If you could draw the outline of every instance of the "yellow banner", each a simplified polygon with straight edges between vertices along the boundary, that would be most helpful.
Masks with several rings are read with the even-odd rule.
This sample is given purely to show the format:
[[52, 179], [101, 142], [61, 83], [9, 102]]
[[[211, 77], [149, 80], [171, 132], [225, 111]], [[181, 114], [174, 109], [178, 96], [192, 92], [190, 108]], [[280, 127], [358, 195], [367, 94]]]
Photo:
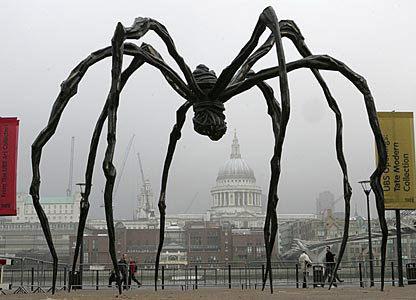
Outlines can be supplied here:
[[415, 175], [414, 168], [415, 164], [413, 112], [378, 112], [377, 114], [387, 149], [387, 167], [381, 178], [381, 183], [383, 187], [385, 198], [385, 209], [416, 209], [415, 194]]

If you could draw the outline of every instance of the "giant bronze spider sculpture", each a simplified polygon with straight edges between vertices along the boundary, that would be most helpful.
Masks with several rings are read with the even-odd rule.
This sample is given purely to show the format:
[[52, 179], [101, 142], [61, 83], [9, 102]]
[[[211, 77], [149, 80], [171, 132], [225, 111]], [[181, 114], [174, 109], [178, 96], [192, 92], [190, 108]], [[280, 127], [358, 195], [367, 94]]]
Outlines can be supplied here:
[[[233, 97], [255, 86], [261, 90], [267, 104], [275, 139], [274, 154], [271, 160], [271, 176], [268, 195], [267, 210], [264, 227], [264, 234], [267, 264], [263, 284], [263, 290], [269, 277], [271, 293], [272, 291], [271, 255], [277, 234], [277, 217], [276, 210], [278, 201], [277, 190], [280, 174], [280, 166], [284, 139], [290, 112], [290, 100], [287, 73], [300, 68], [310, 69], [320, 85], [328, 103], [336, 118], [336, 147], [337, 159], [343, 174], [343, 182], [345, 205], [344, 233], [335, 270], [337, 270], [346, 247], [349, 227], [351, 188], [348, 180], [347, 167], [343, 152], [341, 112], [319, 70], [338, 71], [356, 86], [363, 95], [369, 121], [375, 140], [379, 157], [377, 168], [371, 176], [371, 185], [376, 197], [376, 203], [382, 232], [381, 257], [381, 290], [384, 286], [384, 278], [387, 232], [384, 210], [384, 194], [379, 179], [386, 166], [386, 151], [376, 114], [375, 104], [365, 79], [350, 69], [341, 61], [326, 55], [313, 55], [306, 45], [299, 29], [292, 20], [278, 20], [273, 9], [269, 6], [261, 14], [250, 38], [235, 59], [218, 76], [206, 66], [200, 64], [193, 73], [178, 52], [166, 28], [156, 20], [148, 18], [137, 18], [132, 26], [127, 28], [118, 22], [113, 36], [111, 46], [95, 51], [74, 68], [67, 79], [61, 84], [61, 90], [53, 106], [47, 126], [42, 130], [32, 145], [32, 162], [33, 176], [30, 193], [53, 259], [53, 281], [52, 292], [54, 292], [57, 272], [58, 260], [47, 218], [39, 200], [40, 174], [39, 167], [43, 147], [54, 134], [62, 114], [69, 101], [77, 92], [78, 85], [90, 66], [109, 56], [112, 58], [111, 87], [104, 106], [96, 124], [91, 141], [85, 177], [86, 186], [82, 195], [81, 210], [72, 270], [75, 270], [89, 208], [88, 198], [90, 194], [93, 171], [98, 145], [104, 122], [108, 117], [107, 145], [103, 166], [106, 182], [104, 195], [105, 209], [109, 240], [109, 250], [114, 268], [119, 277], [114, 241], [115, 237], [112, 206], [112, 195], [116, 174], [116, 170], [112, 162], [116, 143], [117, 110], [119, 103], [119, 95], [131, 75], [145, 62], [159, 69], [169, 84], [186, 102], [176, 111], [176, 122], [171, 133], [163, 170], [158, 208], [160, 212], [160, 235], [155, 267], [155, 290], [157, 285], [160, 254], [164, 243], [166, 198], [165, 194], [169, 170], [177, 142], [180, 138], [187, 111], [192, 107], [194, 111], [193, 123], [195, 131], [215, 141], [220, 139], [226, 132], [226, 125], [223, 104]], [[154, 31], [165, 43], [169, 53], [176, 62], [183, 73], [185, 81], [170, 67], [166, 64], [159, 53], [150, 45], [143, 43], [140, 47], [125, 41], [142, 37], [149, 31]], [[255, 63], [272, 49], [276, 45], [278, 65], [255, 73], [252, 68]], [[289, 38], [303, 58], [286, 64], [281, 37]], [[276, 100], [272, 89], [265, 81], [279, 76], [281, 105]], [[272, 32], [263, 45], [255, 50], [261, 37], [267, 27]], [[133, 59], [128, 67], [122, 72], [123, 55], [131, 55]], [[121, 283], [118, 277], [118, 287], [121, 294]]]

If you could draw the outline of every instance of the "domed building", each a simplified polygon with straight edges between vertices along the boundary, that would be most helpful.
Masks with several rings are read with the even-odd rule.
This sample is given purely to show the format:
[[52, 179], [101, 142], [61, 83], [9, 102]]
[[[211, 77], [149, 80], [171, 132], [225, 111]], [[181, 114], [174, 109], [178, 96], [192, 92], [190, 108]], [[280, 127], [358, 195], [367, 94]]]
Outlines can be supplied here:
[[264, 220], [262, 210], [262, 191], [260, 187], [256, 186], [256, 179], [253, 171], [242, 157], [240, 151], [240, 147], [236, 133], [234, 133], [234, 138], [232, 143], [230, 159], [220, 168], [216, 181], [216, 185], [211, 189], [212, 201], [212, 206], [210, 212], [210, 218], [213, 220], [218, 220], [222, 222], [227, 221], [237, 228], [262, 227]]

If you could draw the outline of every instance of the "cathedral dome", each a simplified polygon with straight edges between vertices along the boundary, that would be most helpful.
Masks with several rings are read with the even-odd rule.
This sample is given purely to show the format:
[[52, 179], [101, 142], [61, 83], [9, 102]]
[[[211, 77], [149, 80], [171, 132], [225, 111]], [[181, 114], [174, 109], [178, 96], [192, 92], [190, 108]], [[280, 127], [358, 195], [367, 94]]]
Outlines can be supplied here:
[[239, 142], [236, 133], [234, 133], [234, 136], [230, 158], [219, 170], [217, 178], [217, 182], [219, 181], [239, 179], [248, 180], [254, 183], [255, 179], [254, 172], [241, 156]]
[[260, 187], [256, 186], [256, 181], [253, 170], [249, 166], [241, 157], [240, 148], [236, 133], [234, 133], [234, 138], [232, 143], [230, 159], [220, 168], [216, 181], [216, 185], [211, 188], [212, 203], [211, 210], [211, 216], [212, 220], [226, 220], [238, 228], [242, 226], [248, 227], [248, 223], [244, 221], [247, 216], [251, 216], [256, 223], [258, 214], [261, 213], [262, 205], [262, 192]]

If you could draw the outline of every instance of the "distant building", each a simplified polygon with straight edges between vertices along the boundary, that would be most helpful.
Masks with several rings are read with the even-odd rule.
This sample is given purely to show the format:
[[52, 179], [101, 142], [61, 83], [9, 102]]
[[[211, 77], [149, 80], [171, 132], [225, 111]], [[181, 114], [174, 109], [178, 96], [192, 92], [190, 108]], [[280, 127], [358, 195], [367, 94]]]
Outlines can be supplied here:
[[146, 179], [144, 184], [141, 188], [139, 197], [138, 202], [138, 207], [136, 213], [136, 217], [135, 215], [136, 220], [145, 220], [153, 218], [155, 218], [154, 201], [154, 194], [151, 185], [150, 180]]
[[[41, 197], [40, 202], [44, 211], [46, 214], [50, 223], [61, 222], [65, 223], [70, 222], [79, 222], [80, 204], [81, 196], [79, 192], [71, 196], [51, 197]], [[39, 221], [37, 214], [34, 208], [31, 196], [27, 194], [19, 193], [16, 201], [17, 211], [17, 216], [12, 217], [12, 222], [21, 222], [38, 223]]]
[[[52, 260], [43, 232], [42, 228], [39, 222], [17, 222], [3, 221], [0, 221], [0, 255], [7, 256], [28, 257], [42, 259], [48, 261]], [[56, 252], [61, 262], [70, 262], [69, 251], [70, 236], [75, 236], [77, 228], [77, 223], [71, 222], [65, 222], [61, 223], [55, 222], [51, 222], [49, 226], [53, 235], [53, 240]]]
[[329, 191], [325, 191], [320, 193], [316, 199], [316, 215], [321, 215], [325, 214], [330, 209], [333, 213], [335, 210], [335, 199], [334, 194]]
[[[261, 262], [266, 259], [266, 250], [264, 244], [264, 233], [262, 229], [258, 228], [259, 229], [232, 229], [233, 255], [233, 261], [240, 261]], [[276, 246], [276, 243], [273, 250], [272, 256], [272, 260], [275, 260], [277, 258], [276, 254], [278, 250]]]
[[[213, 266], [217, 263], [238, 262], [259, 262], [265, 259], [265, 252], [263, 232], [261, 228], [253, 229], [232, 229], [230, 224], [216, 222], [196, 221], [188, 221], [183, 228], [174, 224], [166, 227], [164, 245], [161, 255], [160, 263], [168, 267], [198, 264], [197, 265]], [[155, 261], [159, 238], [159, 230], [151, 228], [145, 229], [127, 229], [123, 221], [118, 221], [115, 227], [116, 233], [115, 244], [118, 258], [124, 253], [133, 258], [140, 264], [151, 267]], [[91, 230], [84, 238], [84, 263], [89, 264], [111, 264], [110, 256], [108, 250], [108, 235], [102, 230]], [[76, 236], [72, 235], [70, 239], [70, 255], [72, 256], [75, 248]], [[271, 257], [275, 260], [277, 251], [276, 246]]]
[[212, 203], [210, 214], [210, 219], [214, 221], [226, 222], [237, 228], [263, 227], [264, 215], [262, 212], [262, 189], [256, 185], [256, 179], [253, 171], [241, 156], [240, 147], [236, 133], [235, 132], [231, 150], [230, 158], [220, 169], [216, 181], [216, 185], [211, 189]]
[[188, 222], [185, 227], [188, 255], [188, 259], [190, 263], [204, 263], [213, 264], [221, 262], [230, 262], [233, 258], [233, 243], [231, 231], [231, 228], [225, 224], [221, 225], [217, 222]]

